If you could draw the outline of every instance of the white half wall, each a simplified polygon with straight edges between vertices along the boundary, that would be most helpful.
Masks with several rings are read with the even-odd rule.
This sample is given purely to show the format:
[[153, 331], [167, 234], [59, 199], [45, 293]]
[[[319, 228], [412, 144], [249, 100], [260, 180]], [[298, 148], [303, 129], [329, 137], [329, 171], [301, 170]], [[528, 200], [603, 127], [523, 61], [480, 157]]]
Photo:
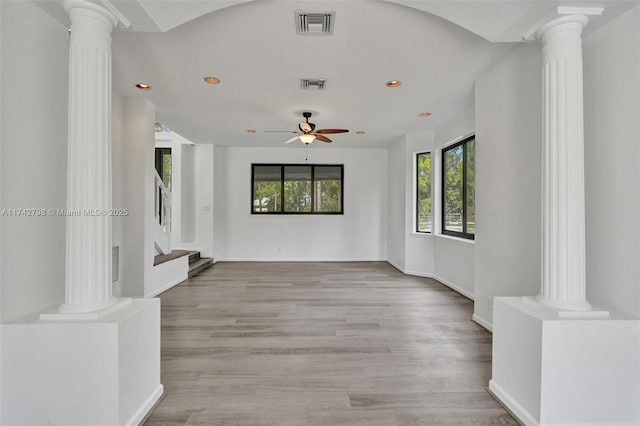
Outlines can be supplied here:
[[[68, 55], [68, 33], [66, 28], [31, 2], [13, 2], [1, 1], [0, 6], [1, 103], [0, 130], [2, 149], [0, 172], [2, 209], [65, 209], [66, 199]], [[2, 230], [1, 249], [1, 317], [2, 323], [62, 302], [64, 298], [65, 264], [65, 218], [47, 213], [43, 216], [18, 216], [4, 215], [0, 218]]]
[[477, 231], [475, 247], [475, 295], [474, 314], [483, 324], [492, 324], [493, 296], [511, 296], [534, 295], [539, 292], [541, 264], [541, 153], [542, 149], [541, 122], [541, 46], [537, 43], [520, 45], [476, 82], [476, 209]]
[[586, 37], [583, 42], [584, 76], [585, 172], [587, 298], [593, 305], [610, 310], [624, 312], [640, 318], [640, 199], [640, 8], [636, 7], [630, 11]]
[[251, 163], [305, 163], [305, 148], [288, 147], [284, 148], [224, 148], [215, 150], [215, 188], [223, 187], [219, 192], [216, 188], [216, 217], [224, 219], [215, 222], [216, 250], [215, 257], [219, 260], [334, 260], [338, 261], [361, 260], [387, 260], [387, 236], [386, 232], [387, 214], [387, 149], [342, 149], [314, 146], [310, 150], [309, 163], [322, 164], [344, 164], [344, 215], [251, 215]]

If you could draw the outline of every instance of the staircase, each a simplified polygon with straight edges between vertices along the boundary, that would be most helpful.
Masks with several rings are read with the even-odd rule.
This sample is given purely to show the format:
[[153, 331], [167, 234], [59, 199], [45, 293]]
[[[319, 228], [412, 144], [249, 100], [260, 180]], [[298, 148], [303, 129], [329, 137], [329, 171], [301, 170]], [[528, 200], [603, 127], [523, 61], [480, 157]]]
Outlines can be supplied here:
[[199, 251], [190, 251], [189, 254], [189, 267], [188, 278], [191, 278], [203, 271], [207, 269], [213, 265], [213, 258], [202, 258]]

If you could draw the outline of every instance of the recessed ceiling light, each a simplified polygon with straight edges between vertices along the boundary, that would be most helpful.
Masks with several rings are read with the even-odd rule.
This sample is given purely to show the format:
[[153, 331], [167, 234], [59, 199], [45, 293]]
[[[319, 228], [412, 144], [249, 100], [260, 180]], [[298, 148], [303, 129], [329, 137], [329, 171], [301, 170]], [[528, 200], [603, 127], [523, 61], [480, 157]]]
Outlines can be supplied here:
[[391, 80], [386, 83], [387, 88], [388, 87], [395, 88], [395, 87], [399, 87], [401, 84], [402, 83], [398, 80]]
[[256, 133], [256, 130], [254, 129], [248, 129], [246, 132], [250, 134], [252, 134]]
[[220, 83], [220, 79], [217, 78], [212, 76], [208, 76], [204, 78], [204, 80], [205, 82], [211, 84], [218, 84]]
[[137, 85], [136, 83], [136, 87], [141, 90], [151, 90], [152, 87], [150, 85], [142, 83], [138, 83]]
[[428, 117], [432, 114], [428, 112], [423, 112], [418, 114], [420, 115], [418, 116], [423, 117]]
[[355, 132], [356, 134], [360, 135], [365, 134], [365, 131], [361, 130], [359, 130]]

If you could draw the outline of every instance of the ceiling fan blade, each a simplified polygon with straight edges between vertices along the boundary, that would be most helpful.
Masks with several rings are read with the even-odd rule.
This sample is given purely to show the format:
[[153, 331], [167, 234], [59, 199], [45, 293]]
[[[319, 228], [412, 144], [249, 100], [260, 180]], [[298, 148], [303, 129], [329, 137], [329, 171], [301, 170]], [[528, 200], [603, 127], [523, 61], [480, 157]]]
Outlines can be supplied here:
[[316, 131], [315, 132], [315, 133], [324, 134], [332, 134], [343, 133], [347, 133], [350, 131], [346, 129], [321, 129]]
[[328, 143], [331, 143], [332, 141], [332, 140], [322, 135], [315, 133], [313, 133], [317, 140]]
[[296, 135], [296, 136], [292, 138], [285, 142], [287, 144], [295, 141], [299, 139], [299, 135]]
[[296, 134], [299, 132], [293, 131], [263, 131], [266, 133], [289, 133]]

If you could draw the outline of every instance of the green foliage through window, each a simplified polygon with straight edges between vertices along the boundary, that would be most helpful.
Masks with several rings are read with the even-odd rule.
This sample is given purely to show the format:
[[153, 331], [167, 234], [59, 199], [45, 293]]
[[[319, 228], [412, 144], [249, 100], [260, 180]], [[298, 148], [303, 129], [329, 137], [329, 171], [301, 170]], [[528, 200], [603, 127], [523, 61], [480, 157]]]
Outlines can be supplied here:
[[474, 239], [475, 235], [475, 137], [473, 136], [442, 150], [443, 205], [442, 214], [442, 233], [465, 238]]
[[343, 214], [343, 165], [309, 165], [253, 164], [252, 169], [252, 214]]
[[432, 176], [431, 153], [427, 152], [425, 153], [417, 153], [416, 159], [416, 232], [432, 232], [432, 195]]

